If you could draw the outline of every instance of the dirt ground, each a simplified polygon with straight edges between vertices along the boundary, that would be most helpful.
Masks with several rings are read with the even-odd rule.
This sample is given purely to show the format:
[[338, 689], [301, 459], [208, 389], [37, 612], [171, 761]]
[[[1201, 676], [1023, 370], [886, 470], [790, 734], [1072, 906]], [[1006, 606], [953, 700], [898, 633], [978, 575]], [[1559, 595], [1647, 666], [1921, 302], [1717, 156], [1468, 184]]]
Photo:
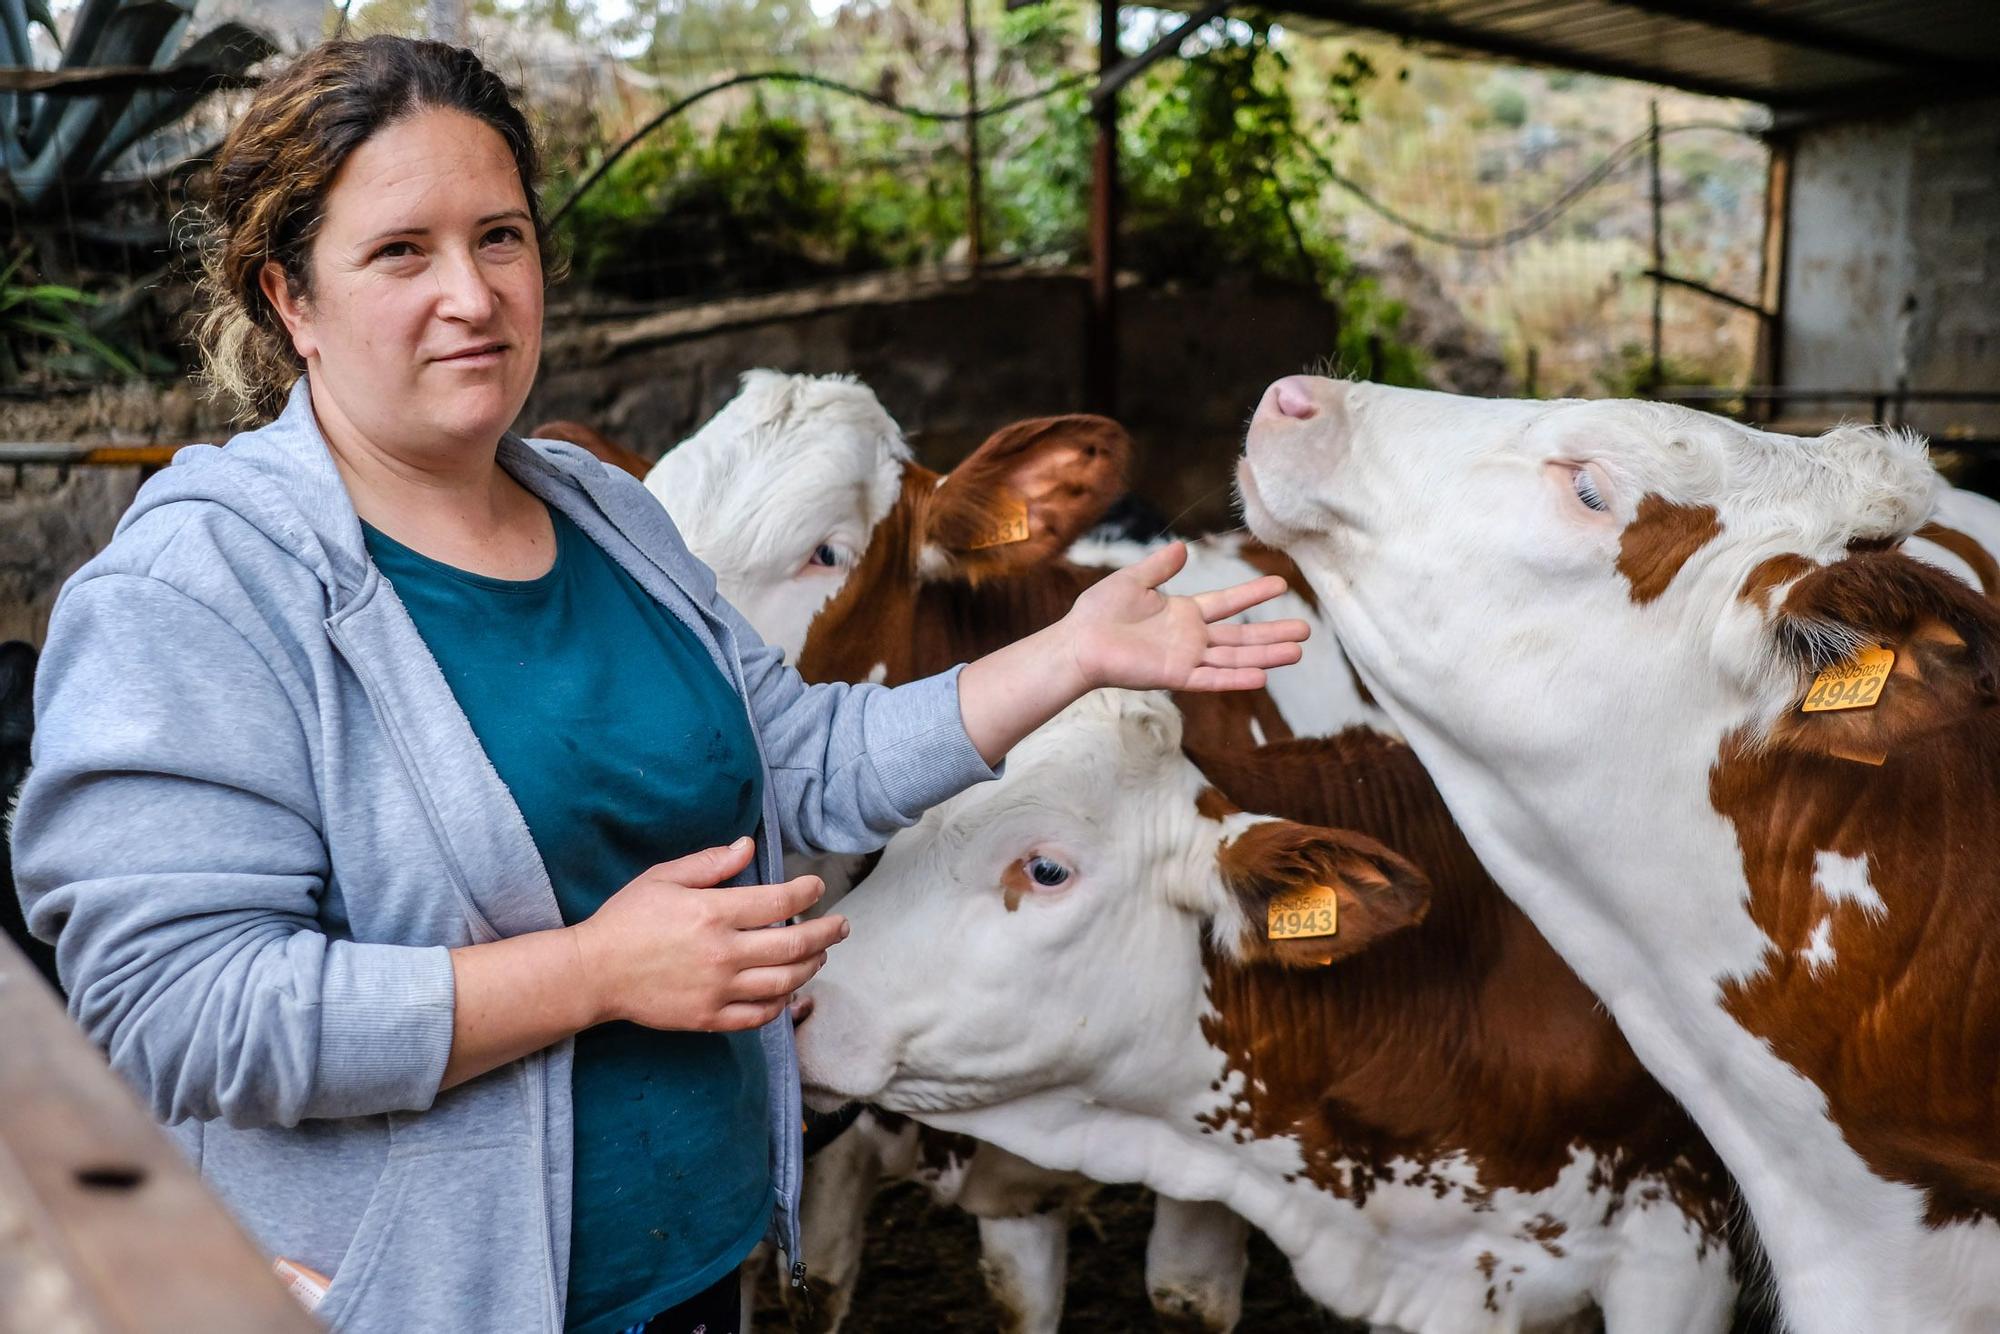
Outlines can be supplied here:
[[[843, 1334], [912, 1334], [945, 1331], [988, 1334], [999, 1329], [999, 1311], [988, 1299], [978, 1271], [977, 1225], [968, 1213], [935, 1205], [921, 1187], [906, 1183], [882, 1192], [872, 1209], [863, 1272]], [[1152, 1214], [1150, 1193], [1135, 1187], [1110, 1187], [1098, 1192], [1087, 1215], [1080, 1217], [1070, 1235], [1070, 1276], [1063, 1325], [1066, 1334], [1126, 1334], [1157, 1329], [1144, 1287], [1144, 1251]], [[1365, 1325], [1336, 1318], [1306, 1298], [1292, 1279], [1289, 1264], [1268, 1240], [1253, 1231], [1244, 1310], [1237, 1334], [1367, 1334]], [[791, 1328], [772, 1277], [767, 1275], [757, 1310], [757, 1329], [767, 1334]], [[1764, 1317], [1748, 1311], [1738, 1317], [1733, 1334], [1771, 1334]]]
[[[917, 1331], [993, 1331], [999, 1329], [999, 1311], [988, 1299], [978, 1271], [977, 1228], [970, 1214], [936, 1205], [920, 1187], [907, 1183], [882, 1192], [871, 1213], [863, 1274], [843, 1334], [913, 1334]], [[1087, 1215], [1080, 1216], [1070, 1235], [1070, 1276], [1063, 1327], [1079, 1334], [1119, 1334], [1156, 1328], [1144, 1285], [1144, 1251], [1152, 1213], [1149, 1193], [1135, 1187], [1112, 1187], [1098, 1192]], [[1337, 1320], [1300, 1294], [1280, 1253], [1262, 1236], [1254, 1233], [1241, 1334], [1365, 1334], [1365, 1326]], [[767, 1333], [790, 1327], [772, 1280], [768, 1279], [757, 1313], [757, 1328]]]

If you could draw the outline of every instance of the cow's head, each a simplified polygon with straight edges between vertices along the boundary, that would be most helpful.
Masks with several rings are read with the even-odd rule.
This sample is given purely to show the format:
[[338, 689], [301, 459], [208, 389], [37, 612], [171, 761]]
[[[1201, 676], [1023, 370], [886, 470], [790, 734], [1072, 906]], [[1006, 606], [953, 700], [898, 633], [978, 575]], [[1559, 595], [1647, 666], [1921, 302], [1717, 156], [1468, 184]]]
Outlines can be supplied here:
[[[1430, 887], [1411, 864], [1366, 837], [1243, 813], [1222, 799], [1181, 751], [1180, 715], [1164, 697], [1103, 690], [1087, 697], [1015, 749], [1003, 779], [960, 795], [893, 840], [878, 866], [844, 903], [855, 928], [813, 985], [817, 1005], [800, 1038], [805, 1078], [819, 1096], [864, 1098], [909, 1113], [974, 1108], [1053, 1088], [1073, 1089], [1095, 1101], [1151, 1111], [1205, 1095], [1221, 1059], [1202, 1039], [1206, 958], [1239, 967], [1316, 969], [1339, 961], [1422, 919]], [[1336, 934], [1306, 939], [1268, 940], [1268, 910], [1274, 897], [1321, 885], [1338, 899]]]
[[[1648, 403], [1488, 401], [1295, 376], [1270, 387], [1253, 421], [1239, 482], [1252, 529], [1289, 552], [1333, 606], [1343, 641], [1382, 694], [1453, 749], [1524, 772], [1588, 769], [1593, 755], [1615, 764], [1624, 738], [1677, 736], [1712, 756], [1718, 736], [1737, 729], [1831, 750], [1892, 746], [1896, 735], [1936, 721], [1991, 686], [1977, 600], [1964, 587], [1892, 549], [1927, 519], [1939, 487], [1919, 440], [1899, 433], [1847, 426], [1813, 439], [1778, 435], [1672, 406]], [[1886, 707], [1861, 714], [1794, 715], [1818, 673], [1865, 645], [1921, 645], [1902, 655]]]
[[[901, 433], [870, 390], [848, 377], [812, 377], [753, 370], [735, 400], [658, 464], [646, 483], [668, 508], [694, 553], [716, 570], [720, 590], [768, 640], [802, 663], [809, 632], [822, 611], [846, 623], [865, 606], [909, 606], [923, 583], [952, 580], [976, 583], [1033, 569], [1057, 557], [1098, 518], [1122, 489], [1131, 444], [1123, 429], [1107, 419], [1080, 415], [1027, 420], [1002, 429], [947, 475], [916, 465]], [[821, 664], [820, 679], [861, 679], [844, 663]], [[893, 639], [906, 637], [905, 627], [849, 627]], [[845, 608], [828, 608], [839, 593], [851, 588]]]

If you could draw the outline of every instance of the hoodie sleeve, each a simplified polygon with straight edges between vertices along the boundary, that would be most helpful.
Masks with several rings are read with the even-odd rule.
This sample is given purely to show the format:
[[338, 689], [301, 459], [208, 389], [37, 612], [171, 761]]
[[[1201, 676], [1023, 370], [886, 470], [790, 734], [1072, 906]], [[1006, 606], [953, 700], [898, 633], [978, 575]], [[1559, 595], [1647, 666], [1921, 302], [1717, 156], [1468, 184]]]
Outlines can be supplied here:
[[860, 853], [880, 848], [895, 831], [914, 823], [928, 808], [999, 772], [985, 763], [965, 731], [958, 700], [959, 667], [894, 689], [872, 684], [809, 684], [719, 595], [710, 607], [730, 627], [739, 649], [752, 716], [762, 739], [779, 808], [784, 844], [789, 851]]
[[56, 609], [38, 679], [34, 763], [14, 820], [15, 872], [31, 930], [55, 945], [71, 1013], [161, 1121], [220, 1118], [239, 1126], [292, 1126], [304, 1119], [426, 1108], [434, 1100], [450, 1048], [455, 993], [448, 949], [342, 941], [320, 931], [317, 912], [329, 869], [306, 739], [295, 708], [265, 657], [221, 616], [160, 579], [107, 573], [70, 587]]

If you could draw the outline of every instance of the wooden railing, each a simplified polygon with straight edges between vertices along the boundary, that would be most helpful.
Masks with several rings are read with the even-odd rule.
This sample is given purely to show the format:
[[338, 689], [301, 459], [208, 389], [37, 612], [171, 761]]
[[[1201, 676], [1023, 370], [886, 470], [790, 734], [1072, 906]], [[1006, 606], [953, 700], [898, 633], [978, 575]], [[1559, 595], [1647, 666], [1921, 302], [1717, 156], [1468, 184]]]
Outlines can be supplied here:
[[265, 1261], [66, 1014], [59, 1000], [9, 939], [0, 936], [0, 1330], [22, 1334], [307, 1333], [318, 1328], [279, 1284]]

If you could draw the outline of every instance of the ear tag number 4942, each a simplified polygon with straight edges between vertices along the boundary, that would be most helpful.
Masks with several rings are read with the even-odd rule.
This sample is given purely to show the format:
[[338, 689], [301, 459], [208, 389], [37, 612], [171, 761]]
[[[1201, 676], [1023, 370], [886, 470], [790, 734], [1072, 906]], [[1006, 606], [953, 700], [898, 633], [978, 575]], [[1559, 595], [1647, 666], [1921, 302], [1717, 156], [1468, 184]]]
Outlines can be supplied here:
[[1801, 707], [1803, 712], [1810, 713], [1872, 707], [1878, 702], [1896, 659], [1895, 651], [1887, 648], [1870, 648], [1819, 673]]

